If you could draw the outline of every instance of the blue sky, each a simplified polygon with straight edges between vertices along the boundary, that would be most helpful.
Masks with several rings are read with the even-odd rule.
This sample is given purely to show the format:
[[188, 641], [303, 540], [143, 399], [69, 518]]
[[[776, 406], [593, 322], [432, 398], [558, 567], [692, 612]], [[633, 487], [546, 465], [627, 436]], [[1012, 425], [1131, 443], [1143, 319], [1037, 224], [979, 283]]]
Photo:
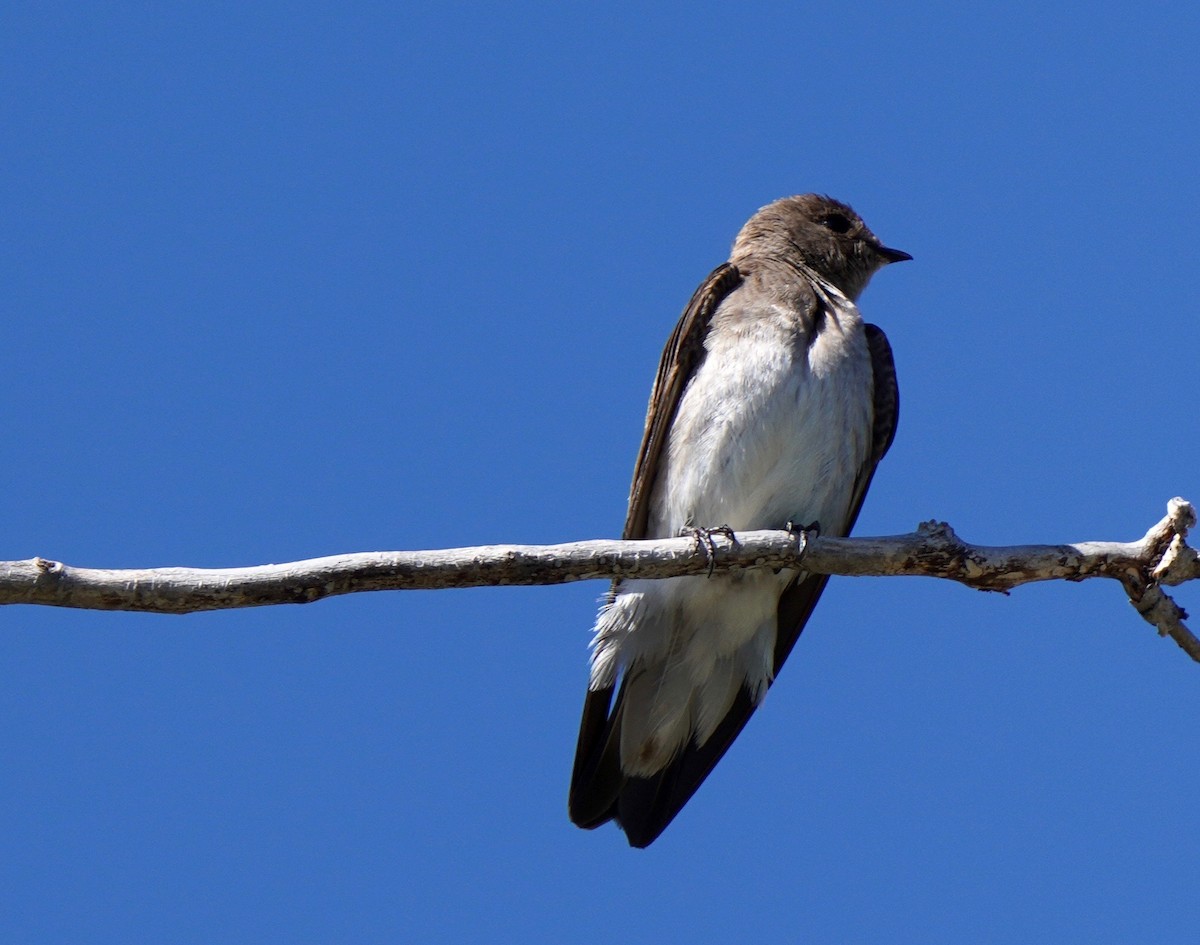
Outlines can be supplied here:
[[[266, 4], [18, 4], [1, 15], [3, 99], [0, 401], [6, 404], [2, 558], [45, 556], [89, 566], [245, 565], [351, 551], [617, 536], [653, 369], [681, 307], [754, 209], [789, 192], [824, 191], [854, 204], [882, 239], [916, 258], [877, 277], [861, 307], [892, 339], [903, 393], [900, 430], [859, 519], [860, 534], [896, 534], [934, 517], [985, 543], [1139, 537], [1177, 493], [1200, 501], [1195, 409], [1198, 13], [1181, 5], [664, 5]], [[1004, 598], [926, 579], [835, 579], [764, 708], [682, 815], [648, 852], [631, 851], [615, 828], [583, 833], [566, 822], [565, 796], [586, 672], [588, 632], [602, 585], [361, 595], [311, 605], [180, 617], [7, 608], [0, 615], [0, 898], [0, 939], [13, 942], [869, 942], [1194, 941], [1200, 841], [1190, 797], [1200, 771], [1200, 670], [1135, 616], [1115, 584], [1036, 585]]]

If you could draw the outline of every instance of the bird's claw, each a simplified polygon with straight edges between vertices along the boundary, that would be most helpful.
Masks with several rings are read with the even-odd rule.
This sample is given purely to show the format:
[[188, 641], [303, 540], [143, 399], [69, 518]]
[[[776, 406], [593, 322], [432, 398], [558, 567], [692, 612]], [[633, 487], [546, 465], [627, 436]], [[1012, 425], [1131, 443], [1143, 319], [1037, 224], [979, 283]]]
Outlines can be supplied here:
[[819, 521], [815, 521], [808, 525], [803, 525], [797, 526], [793, 520], [788, 520], [785, 526], [786, 531], [795, 536], [796, 536], [798, 544], [798, 553], [802, 556], [810, 539], [811, 538], [819, 537], [821, 529]]
[[707, 576], [711, 577], [714, 573], [716, 558], [716, 547], [713, 538], [713, 534], [720, 534], [734, 544], [738, 543], [733, 530], [729, 525], [723, 525], [710, 528], [694, 527], [684, 527], [681, 531], [681, 536], [690, 535], [696, 542], [697, 546], [704, 554], [708, 562]]

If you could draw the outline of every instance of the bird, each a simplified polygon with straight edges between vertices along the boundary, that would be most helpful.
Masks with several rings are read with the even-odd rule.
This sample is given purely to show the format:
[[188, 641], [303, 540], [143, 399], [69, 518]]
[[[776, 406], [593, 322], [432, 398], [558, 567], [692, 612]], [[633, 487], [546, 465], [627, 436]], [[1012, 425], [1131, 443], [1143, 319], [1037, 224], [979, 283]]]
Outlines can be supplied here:
[[[633, 477], [623, 538], [648, 539], [727, 530], [803, 527], [823, 535], [846, 536], [854, 524], [872, 477], [895, 437], [900, 400], [892, 350], [881, 328], [864, 323], [856, 303], [873, 274], [888, 264], [913, 259], [908, 253], [884, 246], [850, 206], [825, 195], [806, 194], [782, 198], [760, 209], [740, 228], [729, 257], [697, 287], [668, 341], [655, 377]], [[660, 579], [616, 579], [604, 599], [594, 627], [590, 671], [568, 798], [569, 817], [582, 829], [616, 821], [632, 847], [647, 847], [659, 837], [718, 763], [760, 704], [796, 643], [827, 582], [827, 576], [794, 570], [757, 569]]]

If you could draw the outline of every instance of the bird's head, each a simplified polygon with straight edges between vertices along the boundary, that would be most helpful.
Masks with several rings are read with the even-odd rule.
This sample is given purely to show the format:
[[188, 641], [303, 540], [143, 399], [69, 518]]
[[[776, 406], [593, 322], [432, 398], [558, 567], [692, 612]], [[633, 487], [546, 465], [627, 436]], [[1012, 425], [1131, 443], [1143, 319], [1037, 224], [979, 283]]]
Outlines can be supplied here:
[[799, 260], [832, 284], [851, 299], [857, 298], [873, 274], [888, 263], [912, 259], [908, 253], [884, 246], [852, 208], [830, 197], [812, 194], [782, 198], [762, 208], [743, 226], [734, 243], [731, 261], [741, 269], [751, 269], [757, 260], [775, 259], [790, 262]]

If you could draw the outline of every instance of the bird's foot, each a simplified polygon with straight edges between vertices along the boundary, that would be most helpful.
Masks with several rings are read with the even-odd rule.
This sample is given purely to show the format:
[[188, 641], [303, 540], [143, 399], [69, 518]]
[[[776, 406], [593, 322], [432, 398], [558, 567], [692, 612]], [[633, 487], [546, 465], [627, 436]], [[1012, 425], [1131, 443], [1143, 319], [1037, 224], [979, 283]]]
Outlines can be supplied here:
[[802, 557], [810, 539], [819, 537], [821, 529], [819, 521], [815, 521], [810, 524], [797, 526], [792, 520], [788, 520], [785, 526], [785, 530], [797, 538], [798, 546], [798, 552]]
[[698, 548], [702, 550], [708, 562], [707, 576], [711, 577], [714, 572], [716, 557], [716, 549], [713, 535], [720, 534], [732, 543], [737, 544], [735, 534], [732, 528], [728, 524], [709, 528], [693, 527], [683, 527], [680, 532], [681, 537], [690, 535], [696, 542]]

